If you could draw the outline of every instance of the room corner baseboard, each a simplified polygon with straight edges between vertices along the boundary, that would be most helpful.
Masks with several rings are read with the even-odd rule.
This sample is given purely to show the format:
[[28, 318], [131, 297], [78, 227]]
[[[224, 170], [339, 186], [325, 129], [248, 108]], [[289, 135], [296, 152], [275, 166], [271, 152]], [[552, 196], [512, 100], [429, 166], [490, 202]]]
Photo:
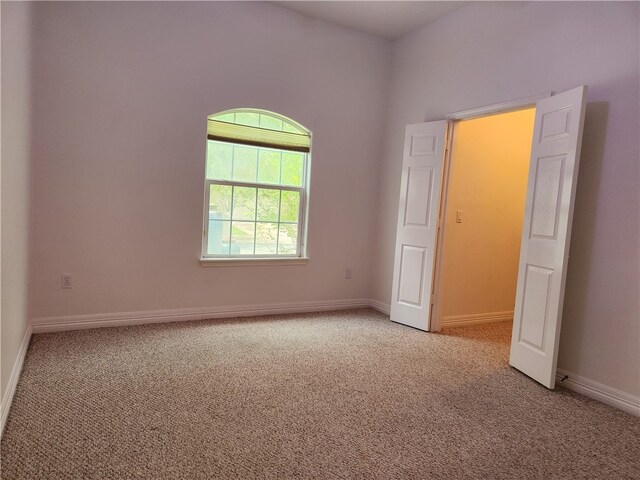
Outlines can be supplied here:
[[390, 315], [390, 305], [386, 303], [373, 299], [369, 299], [369, 306], [375, 310], [386, 315]]
[[441, 326], [444, 327], [456, 327], [477, 325], [491, 323], [504, 322], [513, 321], [513, 311], [503, 311], [501, 312], [493, 312], [477, 314], [473, 314], [449, 316], [442, 317]]
[[32, 333], [32, 326], [28, 324], [25, 334], [16, 358], [13, 367], [3, 398], [1, 399], [0, 410], [0, 437], [1, 439], [8, 416], [16, 389], [30, 341]]
[[556, 376], [556, 386], [561, 386], [631, 414], [640, 417], [640, 397], [624, 392], [565, 370], [557, 369]]
[[125, 312], [106, 314], [95, 314], [36, 318], [32, 319], [33, 333], [39, 333], [94, 328], [123, 326], [207, 319], [245, 317], [294, 313], [301, 313], [342, 310], [360, 308], [367, 308], [371, 306], [369, 299], [346, 299], [344, 300], [334, 300], [303, 302], [296, 302], [276, 304], [251, 305], [232, 307], [190, 308], [147, 311]]

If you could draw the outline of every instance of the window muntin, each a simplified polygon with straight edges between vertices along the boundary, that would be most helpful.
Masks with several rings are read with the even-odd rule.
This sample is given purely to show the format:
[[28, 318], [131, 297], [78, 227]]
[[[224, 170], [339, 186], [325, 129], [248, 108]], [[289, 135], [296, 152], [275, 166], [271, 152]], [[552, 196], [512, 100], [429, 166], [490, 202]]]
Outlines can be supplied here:
[[[235, 110], [209, 117], [207, 148], [203, 258], [265, 258], [300, 257], [304, 256], [305, 217], [307, 200], [306, 195], [310, 134], [294, 122], [279, 115], [257, 110]], [[232, 122], [259, 129], [247, 139], [247, 129], [234, 130]], [[283, 132], [286, 138], [281, 146], [274, 143], [272, 132]], [[212, 127], [211, 121], [224, 123], [222, 130], [219, 123]], [[231, 137], [239, 131], [238, 138]], [[224, 133], [224, 137], [219, 136], [220, 131]]]

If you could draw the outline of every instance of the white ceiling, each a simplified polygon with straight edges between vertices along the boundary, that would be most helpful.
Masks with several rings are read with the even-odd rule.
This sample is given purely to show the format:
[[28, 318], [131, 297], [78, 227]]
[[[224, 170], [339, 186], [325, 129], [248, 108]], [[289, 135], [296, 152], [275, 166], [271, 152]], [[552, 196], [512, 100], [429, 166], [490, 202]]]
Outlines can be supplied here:
[[456, 1], [368, 1], [276, 1], [270, 2], [312, 17], [332, 22], [350, 28], [393, 40], [446, 14], [462, 6], [468, 2]]

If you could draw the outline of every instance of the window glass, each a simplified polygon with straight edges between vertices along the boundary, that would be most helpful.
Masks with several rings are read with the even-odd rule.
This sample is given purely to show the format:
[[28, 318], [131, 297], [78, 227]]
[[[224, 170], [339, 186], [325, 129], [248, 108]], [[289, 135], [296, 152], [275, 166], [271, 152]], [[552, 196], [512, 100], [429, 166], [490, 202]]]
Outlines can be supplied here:
[[[206, 207], [203, 250], [203, 257], [258, 257], [301, 256], [305, 254], [301, 233], [306, 222], [305, 213], [308, 150], [310, 145], [308, 132], [291, 121], [279, 115], [257, 110], [234, 110], [208, 117], [216, 125], [208, 127], [206, 166]], [[261, 133], [268, 130], [284, 133], [270, 136]], [[254, 142], [252, 132], [258, 132]], [[245, 127], [259, 127], [253, 131]], [[289, 139], [279, 143], [279, 138]]]

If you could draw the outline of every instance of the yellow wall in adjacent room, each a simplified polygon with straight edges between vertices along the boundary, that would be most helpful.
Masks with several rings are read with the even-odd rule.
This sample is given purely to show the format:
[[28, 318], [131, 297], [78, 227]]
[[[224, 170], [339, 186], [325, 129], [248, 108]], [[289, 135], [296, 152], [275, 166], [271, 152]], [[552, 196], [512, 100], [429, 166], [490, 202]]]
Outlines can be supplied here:
[[[457, 122], [454, 129], [450, 175], [445, 224], [440, 292], [442, 300], [442, 318], [446, 323], [447, 317], [513, 311], [514, 305], [519, 255], [535, 109], [523, 110]], [[462, 223], [456, 223], [457, 210], [462, 210]]]

